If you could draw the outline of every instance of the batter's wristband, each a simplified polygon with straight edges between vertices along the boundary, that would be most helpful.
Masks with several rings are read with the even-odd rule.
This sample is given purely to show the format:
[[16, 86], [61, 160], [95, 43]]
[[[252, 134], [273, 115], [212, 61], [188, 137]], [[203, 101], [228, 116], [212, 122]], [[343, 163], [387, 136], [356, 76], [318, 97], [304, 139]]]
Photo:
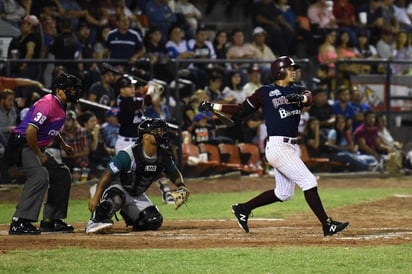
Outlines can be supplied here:
[[217, 111], [221, 111], [222, 107], [222, 104], [215, 104], [217, 103], [213, 104], [213, 110]]

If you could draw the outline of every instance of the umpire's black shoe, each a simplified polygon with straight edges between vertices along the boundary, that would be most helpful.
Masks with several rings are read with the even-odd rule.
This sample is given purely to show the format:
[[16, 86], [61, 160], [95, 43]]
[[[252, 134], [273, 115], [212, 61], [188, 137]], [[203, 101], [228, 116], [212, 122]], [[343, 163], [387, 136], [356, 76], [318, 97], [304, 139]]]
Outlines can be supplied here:
[[50, 220], [46, 219], [42, 221], [41, 220], [40, 227], [41, 232], [48, 233], [70, 233], [74, 231], [74, 230], [73, 226], [66, 223], [59, 219]]
[[10, 226], [9, 233], [9, 235], [37, 235], [41, 234], [40, 230], [39, 230], [34, 226], [33, 226], [29, 220], [20, 218], [16, 218], [14, 217]]
[[324, 236], [331, 236], [339, 232], [344, 230], [349, 224], [349, 222], [344, 222], [344, 223], [336, 221], [333, 220], [329, 217], [326, 223], [326, 224], [323, 225], [323, 228]]
[[236, 216], [239, 226], [247, 233], [249, 233], [249, 228], [247, 223], [250, 213], [250, 211], [244, 209], [241, 205], [235, 204], [233, 205], [232, 206], [232, 213]]

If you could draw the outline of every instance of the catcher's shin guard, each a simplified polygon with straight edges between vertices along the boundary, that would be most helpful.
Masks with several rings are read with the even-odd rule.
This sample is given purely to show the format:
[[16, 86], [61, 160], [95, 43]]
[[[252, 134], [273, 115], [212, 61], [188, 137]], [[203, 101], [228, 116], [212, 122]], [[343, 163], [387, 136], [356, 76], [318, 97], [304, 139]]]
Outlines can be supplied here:
[[153, 230], [157, 230], [162, 225], [163, 219], [162, 215], [160, 213], [155, 206], [150, 206], [146, 208], [139, 214], [138, 220], [137, 218], [136, 222], [133, 225], [133, 230], [136, 231]]
[[93, 219], [98, 222], [110, 219], [112, 218], [115, 212], [121, 208], [125, 199], [124, 198], [124, 194], [118, 188], [114, 187], [112, 187], [107, 190], [104, 194], [100, 203], [97, 207], [94, 214]]

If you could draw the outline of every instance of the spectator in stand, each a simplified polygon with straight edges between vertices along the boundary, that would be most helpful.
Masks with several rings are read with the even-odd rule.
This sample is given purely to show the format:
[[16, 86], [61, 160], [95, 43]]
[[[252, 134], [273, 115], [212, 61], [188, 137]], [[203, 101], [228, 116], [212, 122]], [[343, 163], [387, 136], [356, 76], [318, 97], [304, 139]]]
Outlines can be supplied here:
[[119, 111], [119, 109], [115, 107], [112, 108], [106, 112], [106, 120], [102, 125], [100, 129], [100, 136], [102, 140], [104, 146], [108, 155], [113, 156], [115, 155], [115, 146], [119, 133], [119, 123], [117, 117], [117, 115]]
[[[213, 40], [213, 45], [217, 60], [218, 59], [226, 59], [228, 48], [229, 47], [228, 42], [228, 34], [226, 31], [222, 30], [218, 30], [215, 35], [214, 39]], [[223, 74], [225, 70], [230, 69], [230, 64], [218, 63], [216, 63], [215, 68], [219, 69]]]
[[[27, 15], [21, 20], [20, 29], [21, 34], [17, 37], [14, 37], [11, 41], [8, 48], [8, 58], [14, 59], [27, 60], [27, 62], [11, 64], [12, 70], [12, 75], [16, 77], [38, 80], [40, 76], [39, 72], [41, 67], [39, 63], [31, 63], [30, 60], [41, 58], [42, 48], [43, 42], [40, 34], [38, 30], [39, 21], [35, 15]], [[15, 90], [15, 96], [18, 98], [22, 98], [24, 106], [26, 106], [25, 101], [29, 99], [33, 90], [29, 87], [22, 87]]]
[[14, 104], [14, 91], [10, 89], [5, 88], [0, 90], [0, 146], [6, 147], [12, 129], [16, 126], [17, 120], [17, 113], [16, 108]]
[[[188, 45], [189, 49], [195, 53], [195, 59], [206, 59], [215, 60], [216, 56], [212, 42], [208, 38], [207, 30], [201, 25], [196, 31], [195, 35], [195, 39], [188, 40]], [[194, 67], [197, 69], [198, 79], [198, 85], [202, 88], [207, 85], [208, 81], [208, 74], [214, 67], [213, 63], [193, 63]]]
[[335, 0], [333, 3], [333, 14], [336, 20], [336, 24], [338, 25], [339, 31], [347, 32], [350, 38], [350, 44], [355, 45], [357, 40], [356, 38], [358, 30], [358, 25], [355, 7], [349, 0]]
[[1, 9], [0, 18], [6, 21], [15, 27], [19, 27], [19, 25], [21, 18], [30, 14], [30, 5], [31, 1], [26, 1], [11, 0], [7, 1], [2, 1], [2, 5]]
[[255, 92], [255, 90], [256, 90], [262, 86], [261, 77], [261, 68], [256, 64], [251, 64], [251, 65], [248, 70], [248, 81], [243, 87], [243, 91], [244, 89], [246, 93], [248, 97], [249, 96]]
[[348, 104], [355, 108], [356, 112], [354, 118], [352, 128], [353, 132], [360, 124], [362, 124], [364, 120], [364, 113], [368, 111], [372, 110], [370, 105], [366, 103], [363, 102], [363, 99], [364, 95], [359, 89], [356, 85], [351, 85], [350, 91], [351, 95], [351, 100]]
[[337, 92], [337, 99], [332, 106], [334, 111], [335, 115], [340, 115], [344, 117], [346, 121], [346, 126], [347, 128], [352, 130], [353, 121], [355, 117], [356, 113], [356, 108], [350, 104], [350, 90], [348, 86], [344, 85], [338, 87]]
[[331, 30], [325, 34], [323, 43], [320, 45], [317, 58], [320, 64], [327, 64], [329, 67], [329, 77], [332, 77], [331, 78], [336, 76], [335, 65], [336, 67], [336, 62], [338, 59], [338, 54], [337, 49], [335, 46], [336, 36], [337, 34], [335, 30]]
[[255, 27], [253, 31], [253, 40], [252, 45], [255, 50], [255, 56], [257, 60], [262, 61], [266, 61], [269, 63], [261, 63], [259, 64], [261, 72], [262, 80], [265, 84], [272, 82], [271, 76], [270, 65], [272, 61], [276, 59], [276, 56], [270, 48], [266, 43], [266, 33], [264, 29], [260, 27]]
[[[59, 32], [56, 37], [51, 43], [49, 48], [49, 52], [53, 54], [56, 59], [61, 59], [68, 60], [79, 59], [81, 52], [81, 43], [80, 41], [73, 31], [71, 22], [71, 18], [65, 17], [59, 19]], [[73, 62], [62, 62], [54, 64], [57, 66], [64, 66], [67, 70], [68, 73], [75, 75], [80, 78], [82, 78], [81, 67], [79, 63]]]
[[106, 37], [110, 30], [111, 30], [109, 26], [104, 26], [99, 29], [99, 30], [96, 35], [93, 44], [93, 58], [96, 59], [106, 59], [108, 56], [108, 52], [106, 49]]
[[238, 104], [242, 102], [247, 97], [247, 93], [246, 92], [243, 88], [243, 86], [241, 82], [241, 76], [239, 71], [234, 71], [230, 74], [230, 78], [228, 83], [224, 88], [222, 92], [226, 99], [229, 101], [228, 97], [229, 98], [231, 98], [230, 101], [232, 103], [236, 103]]
[[333, 109], [331, 105], [329, 104], [326, 90], [322, 88], [318, 88], [313, 91], [313, 102], [311, 106], [309, 111], [310, 117], [314, 117], [318, 120], [321, 130], [325, 132], [325, 137], [332, 126], [334, 125], [336, 117]]
[[[256, 59], [256, 54], [255, 49], [250, 42], [245, 42], [245, 39], [243, 31], [239, 29], [234, 29], [231, 34], [232, 42], [228, 49], [227, 54], [227, 59], [235, 59], [239, 60], [246, 59]], [[244, 84], [247, 80], [247, 69], [250, 65], [247, 63], [231, 63], [231, 70], [240, 72], [241, 79], [241, 83]]]
[[374, 157], [369, 155], [361, 154], [358, 150], [358, 146], [353, 143], [352, 137], [352, 133], [350, 129], [347, 124], [347, 121], [343, 115], [337, 115], [335, 124], [333, 128], [329, 131], [327, 138], [327, 145], [333, 153], [331, 153], [329, 158], [334, 161], [343, 162], [349, 163], [354, 171], [364, 171], [371, 170], [376, 167], [378, 163]]
[[412, 30], [412, 22], [408, 14], [406, 6], [406, 1], [404, 0], [395, 0], [393, 6], [395, 14], [395, 16], [397, 19], [399, 23], [399, 29], [410, 33]]
[[166, 0], [148, 0], [145, 6], [144, 14], [147, 16], [149, 24], [149, 28], [156, 28], [160, 30], [162, 34], [162, 39], [164, 39], [164, 43], [168, 39], [168, 35], [173, 25], [176, 21], [176, 17], [175, 13], [171, 9]]
[[210, 99], [211, 102], [217, 103], [224, 102], [226, 99], [221, 90], [223, 82], [223, 76], [220, 72], [215, 71], [210, 74], [209, 79], [209, 83], [204, 89], [206, 93]]
[[[88, 100], [94, 102], [108, 106], [114, 106], [116, 97], [115, 91], [112, 85], [114, 84], [114, 77], [113, 72], [103, 68], [102, 67], [101, 72], [100, 81], [96, 82], [90, 87], [89, 91]], [[105, 118], [105, 111], [99, 109], [95, 112], [98, 118], [102, 122]]]
[[130, 20], [125, 14], [121, 14], [117, 16], [117, 28], [111, 30], [107, 35], [106, 40], [106, 44], [108, 52], [109, 59], [122, 59], [127, 60], [127, 64], [123, 63], [117, 64], [118, 65], [126, 66], [135, 64], [145, 53], [145, 48], [141, 36], [139, 32], [130, 28]]
[[163, 42], [162, 38], [162, 34], [160, 30], [155, 28], [152, 28], [147, 31], [145, 36], [144, 43], [146, 50], [146, 57], [148, 57], [153, 67], [153, 78], [162, 80], [169, 83], [175, 79], [175, 68], [174, 64], [170, 62], [170, 58], [167, 51], [165, 42]]
[[89, 163], [89, 157], [90, 149], [87, 136], [87, 133], [85, 129], [81, 127], [77, 121], [77, 116], [75, 112], [70, 109], [67, 113], [67, 117], [61, 134], [63, 138], [67, 144], [73, 147], [74, 153], [72, 154], [68, 154], [62, 151], [62, 158], [63, 162], [68, 166], [71, 171], [73, 171], [73, 168], [84, 168], [88, 167]]
[[375, 125], [376, 119], [375, 112], [371, 111], [367, 111], [364, 115], [364, 121], [359, 127], [355, 129], [354, 134], [354, 142], [359, 146], [359, 151], [365, 154], [371, 155], [380, 163], [382, 163], [384, 159], [383, 155], [385, 155], [390, 152], [390, 148], [384, 145], [381, 139], [378, 135], [378, 130]]
[[[255, 4], [253, 15], [254, 25], [258, 25], [264, 28], [270, 37], [270, 41], [268, 43], [275, 54], [281, 56], [283, 55], [294, 54], [295, 50], [295, 38], [296, 34], [295, 31], [294, 26], [290, 24], [283, 16], [282, 10], [278, 9], [272, 0], [261, 0]], [[282, 40], [282, 44], [278, 42], [278, 39]]]
[[[169, 36], [169, 41], [165, 44], [168, 51], [170, 58], [179, 60], [188, 59], [195, 59], [196, 55], [189, 47], [188, 42], [182, 36], [182, 29], [178, 26], [173, 26], [170, 31]], [[193, 66], [189, 63], [181, 63], [179, 69], [180, 69], [179, 73], [183, 76], [183, 75], [191, 80], [195, 85], [197, 89], [205, 87], [204, 79], [200, 79], [206, 75], [202, 71]]]
[[166, 121], [167, 122], [172, 122], [172, 116], [169, 107], [165, 102], [164, 96], [159, 94], [158, 96], [152, 96], [151, 100], [151, 104], [145, 109], [144, 114], [146, 117], [153, 118], [159, 118]]
[[178, 0], [175, 5], [175, 13], [178, 13], [183, 14], [186, 21], [190, 28], [190, 30], [193, 34], [198, 28], [199, 24], [199, 22], [202, 18], [202, 14], [200, 10], [192, 3], [187, 0]]
[[366, 26], [370, 32], [371, 43], [374, 44], [378, 41], [385, 26], [384, 24], [383, 17], [382, 0], [371, 0], [369, 4], [369, 6], [366, 12], [367, 12], [367, 22]]
[[[79, 40], [80, 44], [80, 50], [79, 59], [93, 59], [93, 46], [91, 42], [92, 37], [90, 36], [91, 30], [87, 23], [82, 22], [78, 25], [77, 32], [77, 36]], [[97, 63], [80, 63], [79, 66], [80, 71], [84, 77], [83, 83], [86, 90], [94, 83], [100, 80], [100, 73], [99, 68]]]
[[391, 58], [393, 54], [394, 45], [393, 40], [393, 34], [391, 30], [387, 28], [384, 28], [379, 39], [376, 44], [377, 51], [380, 58]]
[[393, 33], [397, 33], [400, 29], [399, 27], [400, 27], [399, 21], [395, 14], [395, 9], [393, 4], [395, 0], [383, 0], [382, 3], [382, 13], [383, 23], [385, 27], [389, 27]]
[[[412, 55], [411, 38], [410, 34], [405, 31], [399, 31], [395, 36], [395, 41], [392, 58], [394, 61], [399, 60], [405, 61], [408, 60], [412, 60]], [[392, 63], [391, 65], [392, 75], [405, 75], [410, 74], [411, 69], [411, 65], [409, 64]]]
[[312, 85], [313, 89], [322, 88], [326, 90], [327, 92], [327, 96], [328, 98], [332, 98], [333, 94], [332, 93], [332, 79], [329, 74], [329, 65], [327, 64], [321, 64], [317, 67], [316, 71], [316, 75], [312, 80]]
[[338, 27], [335, 16], [333, 14], [333, 9], [330, 8], [325, 0], [317, 0], [310, 5], [307, 11], [307, 16], [312, 26], [313, 32], [323, 34], [328, 31], [332, 29], [337, 29]]
[[[351, 60], [361, 57], [357, 55], [349, 36], [349, 32], [345, 31], [341, 31], [339, 35], [337, 46], [338, 59], [343, 60]], [[346, 80], [350, 80], [350, 76], [354, 74], [360, 74], [369, 73], [370, 67], [361, 63], [354, 63], [352, 64], [342, 64], [339, 66], [339, 70], [345, 78]]]
[[410, 0], [409, 3], [407, 5], [406, 11], [410, 20], [412, 21], [412, 3]]
[[102, 161], [103, 159], [107, 159], [109, 155], [105, 151], [103, 143], [101, 143], [99, 139], [100, 135], [100, 124], [99, 124], [96, 116], [93, 112], [89, 111], [84, 111], [79, 115], [78, 119], [80, 126], [84, 128], [86, 131], [87, 138], [87, 142], [89, 146], [89, 153], [88, 157], [89, 159], [89, 163], [88, 167], [89, 169], [88, 178], [95, 178], [98, 174], [98, 166], [102, 167], [104, 163]]
[[[354, 50], [357, 56], [364, 59], [374, 59], [378, 57], [378, 53], [376, 47], [372, 44], [370, 43], [369, 34], [367, 30], [360, 30], [357, 36], [357, 42], [354, 48]], [[377, 69], [376, 65], [368, 65], [370, 68], [370, 72], [372, 73], [376, 73]]]

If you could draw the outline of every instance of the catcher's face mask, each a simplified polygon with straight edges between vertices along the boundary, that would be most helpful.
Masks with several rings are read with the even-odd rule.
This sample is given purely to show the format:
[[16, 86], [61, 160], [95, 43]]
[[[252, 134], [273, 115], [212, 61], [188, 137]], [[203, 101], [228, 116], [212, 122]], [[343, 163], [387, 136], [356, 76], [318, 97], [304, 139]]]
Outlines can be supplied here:
[[155, 137], [156, 143], [158, 146], [163, 145], [167, 145], [169, 141], [169, 137], [168, 134], [167, 129], [160, 128], [154, 129], [149, 133]]

